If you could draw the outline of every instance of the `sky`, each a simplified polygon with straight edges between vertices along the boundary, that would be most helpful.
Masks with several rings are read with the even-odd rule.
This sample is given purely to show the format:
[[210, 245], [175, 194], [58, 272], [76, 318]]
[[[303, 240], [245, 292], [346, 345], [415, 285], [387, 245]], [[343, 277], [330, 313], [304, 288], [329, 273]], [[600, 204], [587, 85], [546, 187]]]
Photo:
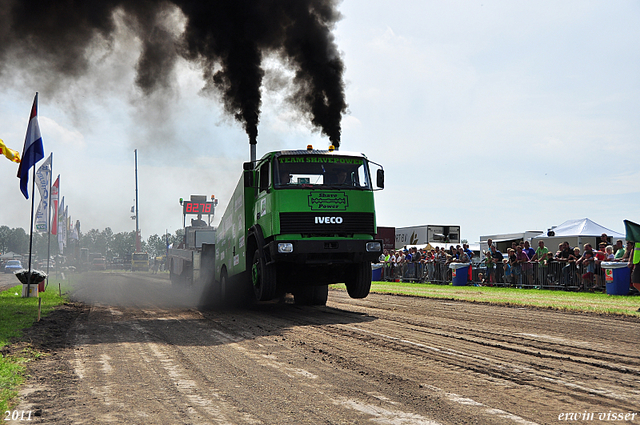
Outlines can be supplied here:
[[[346, 67], [345, 78], [348, 113], [343, 117], [341, 150], [362, 152], [385, 168], [385, 189], [375, 193], [378, 226], [461, 225], [461, 237], [475, 244], [481, 236], [546, 229], [570, 219], [587, 218], [622, 234], [624, 218], [640, 223], [640, 25], [640, 3], [633, 1], [421, 1], [345, 0], [337, 7], [342, 15], [333, 32]], [[54, 176], [61, 175], [61, 192], [73, 220], [80, 220], [82, 232], [109, 227], [116, 233], [136, 230], [130, 210], [135, 198], [134, 149], [138, 149], [139, 216], [142, 238], [182, 228], [181, 196], [186, 199], [192, 194], [215, 195], [220, 202], [214, 224], [218, 223], [249, 156], [248, 139], [241, 125], [225, 114], [219, 97], [203, 90], [201, 74], [191, 63], [179, 61], [172, 91], [145, 97], [135, 85], [135, 67], [141, 45], [122, 25], [110, 50], [97, 44], [86, 74], [64, 81], [64, 90], [53, 92], [47, 80], [32, 78], [29, 68], [12, 68], [0, 80], [0, 137], [7, 146], [21, 152], [34, 93], [39, 92], [39, 120], [46, 156], [53, 152]], [[285, 102], [281, 82], [293, 75], [278, 59], [265, 58], [266, 73], [257, 147], [258, 158], [270, 150], [328, 147], [329, 142]], [[29, 229], [31, 201], [21, 196], [16, 164], [0, 157], [0, 225]]]

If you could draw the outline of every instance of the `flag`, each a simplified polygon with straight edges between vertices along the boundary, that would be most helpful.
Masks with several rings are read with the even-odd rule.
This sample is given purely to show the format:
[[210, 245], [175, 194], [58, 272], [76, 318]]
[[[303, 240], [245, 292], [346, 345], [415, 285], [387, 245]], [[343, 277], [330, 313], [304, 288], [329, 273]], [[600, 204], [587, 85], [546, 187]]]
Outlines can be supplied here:
[[14, 162], [19, 163], [21, 162], [19, 152], [18, 152], [7, 147], [2, 140], [1, 138], [0, 141], [0, 154], [2, 154], [8, 158], [10, 160]]
[[53, 213], [52, 216], [51, 230], [51, 234], [55, 235], [57, 234], [58, 216], [59, 189], [60, 175], [59, 175], [55, 182], [52, 186], [51, 195], [51, 204]]
[[49, 193], [51, 178], [52, 153], [48, 159], [40, 166], [36, 172], [36, 185], [39, 190], [41, 198], [35, 217], [35, 227], [37, 231], [44, 232], [48, 232], [48, 215], [50, 198]]
[[62, 234], [63, 244], [65, 248], [67, 246], [68, 236], [68, 207], [67, 205], [64, 209], [64, 214], [62, 219], [61, 220], [62, 223], [64, 223], [63, 226], [63, 236]]
[[27, 200], [29, 198], [28, 191], [28, 174], [30, 169], [39, 161], [44, 158], [44, 150], [37, 117], [38, 93], [36, 93], [33, 104], [25, 138], [25, 142], [22, 154], [22, 159], [18, 171], [17, 177], [20, 178], [20, 189]]
[[70, 239], [75, 239], [77, 242], [79, 239], [79, 230], [80, 224], [79, 220], [77, 220], [75, 226], [73, 226], [71, 230]]
[[66, 244], [64, 237], [65, 235], [65, 227], [66, 221], [64, 217], [64, 198], [63, 196], [57, 211], [58, 219], [58, 224], [57, 222], [58, 227], [57, 232], [59, 248], [61, 254], [63, 253], [63, 249]]
[[626, 235], [625, 239], [630, 242], [640, 243], [640, 224], [635, 223], [628, 220], [624, 220], [625, 229], [626, 231]]

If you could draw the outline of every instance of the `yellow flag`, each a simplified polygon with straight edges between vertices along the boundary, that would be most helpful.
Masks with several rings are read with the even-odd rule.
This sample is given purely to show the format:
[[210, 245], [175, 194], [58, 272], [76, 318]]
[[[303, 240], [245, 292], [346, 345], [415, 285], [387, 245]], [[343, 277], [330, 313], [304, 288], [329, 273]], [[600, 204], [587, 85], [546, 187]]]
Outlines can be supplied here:
[[19, 163], [21, 162], [20, 156], [18, 152], [7, 147], [2, 140], [1, 138], [0, 140], [0, 154], [4, 154], [8, 159], [14, 162]]

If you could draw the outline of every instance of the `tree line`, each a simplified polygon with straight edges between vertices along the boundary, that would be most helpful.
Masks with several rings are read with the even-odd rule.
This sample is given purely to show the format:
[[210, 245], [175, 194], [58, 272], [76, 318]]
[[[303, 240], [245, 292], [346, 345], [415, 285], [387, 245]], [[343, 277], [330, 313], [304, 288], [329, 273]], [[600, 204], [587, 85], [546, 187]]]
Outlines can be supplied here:
[[[61, 255], [74, 256], [80, 248], [87, 248], [90, 253], [99, 253], [109, 260], [116, 258], [124, 258], [134, 252], [136, 244], [135, 231], [115, 233], [107, 226], [104, 230], [92, 229], [86, 233], [80, 232], [79, 240], [69, 240]], [[27, 255], [29, 250], [29, 235], [23, 228], [13, 228], [3, 225], [0, 229], [0, 253], [12, 252], [23, 255]], [[141, 241], [142, 252], [148, 252], [150, 257], [165, 256], [167, 244], [177, 244], [183, 241], [184, 229], [180, 229], [173, 234], [160, 235], [155, 234]], [[37, 258], [47, 258], [48, 234], [34, 233], [33, 237], [32, 250]], [[56, 256], [60, 253], [56, 235], [51, 235], [50, 246], [50, 256]]]

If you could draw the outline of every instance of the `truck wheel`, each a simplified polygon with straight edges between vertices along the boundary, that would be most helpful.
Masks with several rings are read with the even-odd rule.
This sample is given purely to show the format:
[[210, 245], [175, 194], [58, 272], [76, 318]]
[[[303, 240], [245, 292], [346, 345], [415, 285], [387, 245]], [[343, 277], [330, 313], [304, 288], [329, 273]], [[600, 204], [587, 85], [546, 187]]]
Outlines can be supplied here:
[[320, 286], [311, 286], [298, 288], [294, 294], [294, 300], [296, 305], [318, 305], [325, 306], [327, 301], [328, 295], [328, 285], [322, 285]]
[[348, 294], [352, 298], [363, 298], [367, 297], [370, 291], [372, 275], [371, 263], [366, 262], [355, 265], [352, 271], [346, 280], [346, 286]]
[[260, 255], [259, 250], [256, 250], [254, 254], [251, 271], [251, 275], [254, 293], [257, 301], [267, 301], [272, 299], [275, 297], [276, 289], [276, 276], [275, 267], [272, 265], [266, 265], [264, 259]]

